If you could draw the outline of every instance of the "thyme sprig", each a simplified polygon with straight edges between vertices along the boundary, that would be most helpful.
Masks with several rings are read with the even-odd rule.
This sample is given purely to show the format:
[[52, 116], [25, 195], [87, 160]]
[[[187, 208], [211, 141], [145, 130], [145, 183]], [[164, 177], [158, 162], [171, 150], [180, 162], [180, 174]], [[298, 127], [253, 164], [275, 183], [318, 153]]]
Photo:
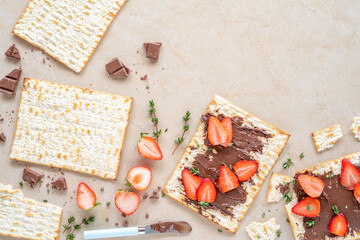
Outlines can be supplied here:
[[[155, 104], [153, 100], [150, 100], [149, 103], [149, 114], [151, 118], [151, 120], [155, 128], [155, 132], [153, 132], [153, 133], [154, 138], [155, 136], [157, 143], [159, 138], [162, 133], [162, 132], [161, 128], [159, 131], [158, 126], [158, 117], [157, 119]], [[164, 131], [167, 132], [167, 129]]]
[[88, 225], [96, 220], [94, 216], [92, 216], [88, 218], [84, 218], [80, 224], [78, 224], [71, 226], [71, 225], [75, 220], [75, 218], [74, 217], [70, 217], [68, 220], [68, 225], [63, 225], [64, 229], [63, 233], [64, 233], [72, 228], [73, 230], [69, 233], [66, 236], [66, 240], [74, 240], [75, 238], [75, 231], [77, 231], [81, 229], [82, 225]]
[[176, 145], [177, 144], [172, 154], [173, 155], [176, 151], [180, 144], [184, 142], [184, 137], [185, 133], [189, 130], [189, 125], [187, 125], [187, 124], [190, 119], [190, 116], [191, 114], [188, 110], [183, 117], [184, 123], [182, 136], [175, 140]]

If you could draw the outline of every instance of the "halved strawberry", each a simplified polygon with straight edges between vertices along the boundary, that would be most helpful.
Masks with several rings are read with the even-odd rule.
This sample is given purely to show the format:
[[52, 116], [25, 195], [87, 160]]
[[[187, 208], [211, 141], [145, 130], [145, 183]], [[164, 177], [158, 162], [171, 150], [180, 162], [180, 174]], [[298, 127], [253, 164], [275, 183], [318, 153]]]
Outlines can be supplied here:
[[240, 160], [242, 161], [238, 161], [235, 165], [234, 163], [233, 168], [235, 172], [238, 177], [239, 181], [246, 181], [250, 179], [256, 172], [258, 168], [258, 162], [254, 161]]
[[239, 181], [236, 175], [226, 166], [222, 166], [220, 169], [220, 172], [218, 182], [220, 189], [223, 193], [225, 193], [239, 187]]
[[210, 179], [206, 178], [201, 182], [201, 183], [198, 188], [196, 193], [197, 199], [197, 201], [202, 202], [204, 202], [213, 203], [216, 199], [217, 194], [215, 186]]
[[360, 182], [360, 171], [351, 163], [349, 159], [344, 158], [343, 160], [342, 158], [342, 166], [341, 170], [340, 181], [341, 185], [345, 187], [349, 190], [353, 190], [356, 185]]
[[299, 175], [298, 178], [299, 183], [305, 192], [305, 193], [311, 197], [316, 198], [320, 196], [323, 190], [325, 185], [323, 181], [320, 178], [308, 175]]
[[227, 142], [228, 138], [229, 135], [227, 130], [225, 128], [217, 118], [213, 116], [210, 116], [208, 123], [208, 138], [210, 143], [215, 146], [216, 145], [224, 144]]
[[295, 205], [292, 209], [292, 212], [298, 215], [306, 217], [315, 217], [319, 215], [321, 209], [320, 202], [318, 199], [309, 197], [306, 197]]
[[228, 117], [224, 118], [221, 122], [222, 125], [224, 126], [228, 133], [228, 137], [226, 142], [225, 144], [221, 144], [225, 147], [228, 147], [231, 142], [232, 142], [233, 132], [232, 126], [232, 122], [230, 117]]
[[141, 191], [146, 190], [149, 186], [151, 182], [152, 178], [152, 173], [150, 169], [146, 167], [141, 166], [137, 166], [132, 168], [128, 171], [126, 178], [127, 180], [136, 190]]
[[77, 198], [77, 203], [79, 207], [79, 208], [84, 210], [89, 209], [95, 206], [96, 202], [96, 196], [92, 189], [86, 184], [82, 182], [78, 185]]
[[134, 213], [137, 209], [139, 205], [140, 201], [140, 198], [138, 194], [133, 192], [128, 192], [120, 190], [121, 191], [117, 193], [115, 197], [115, 204], [118, 209], [124, 214], [126, 215], [130, 215]]
[[338, 214], [332, 218], [328, 226], [328, 231], [333, 234], [343, 237], [346, 234], [348, 226], [347, 225], [347, 221], [345, 217], [342, 213], [340, 213]]
[[152, 137], [144, 136], [146, 137], [142, 137], [138, 143], [137, 148], [138, 151], [140, 155], [147, 159], [160, 160], [163, 158], [163, 155], [158, 144], [155, 139], [151, 138]]
[[197, 176], [192, 174], [189, 170], [185, 169], [183, 170], [182, 171], [182, 180], [185, 190], [186, 196], [191, 199], [193, 200], [197, 200], [196, 193], [197, 190], [202, 181], [202, 179], [201, 178]]
[[355, 186], [354, 191], [354, 195], [358, 202], [360, 203], [360, 183], [359, 183]]

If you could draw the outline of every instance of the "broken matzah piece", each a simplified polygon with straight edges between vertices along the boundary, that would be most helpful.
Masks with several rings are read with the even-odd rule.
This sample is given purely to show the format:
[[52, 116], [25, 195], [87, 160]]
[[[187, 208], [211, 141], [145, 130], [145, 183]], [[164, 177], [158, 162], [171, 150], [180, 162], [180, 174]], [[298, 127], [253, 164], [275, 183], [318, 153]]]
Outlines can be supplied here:
[[126, 0], [79, 0], [75, 1], [71, 0], [30, 0], [28, 4], [13, 29], [13, 33], [18, 36], [44, 51], [76, 72], [80, 72], [86, 64], [112, 21]]
[[252, 240], [259, 240], [257, 239], [264, 240], [273, 240], [277, 239], [278, 232], [281, 226], [277, 224], [275, 218], [272, 218], [267, 221], [262, 223], [253, 221], [246, 228], [246, 230]]
[[289, 193], [290, 189], [291, 182], [294, 180], [293, 178], [288, 176], [276, 173], [272, 173], [270, 181], [270, 183], [267, 196], [267, 202], [279, 202], [284, 196], [284, 194]]
[[[255, 198], [263, 182], [277, 160], [286, 144], [290, 135], [279, 129], [261, 120], [227, 101], [219, 96], [215, 96], [201, 119], [199, 126], [184, 154], [167, 183], [163, 191], [167, 195], [208, 219], [231, 232], [235, 233], [242, 219], [243, 219]], [[218, 171], [223, 164], [235, 166], [233, 165], [241, 160], [247, 160], [256, 161], [258, 164], [257, 172], [247, 182], [241, 182], [239, 187], [225, 194], [220, 191], [217, 185]], [[196, 201], [187, 197], [182, 182], [182, 172], [184, 169], [191, 170], [199, 171], [199, 177], [204, 178], [208, 178], [214, 183], [217, 188], [217, 196], [215, 202], [207, 206], [203, 206]], [[224, 148], [220, 146], [210, 146], [207, 134], [207, 124], [210, 116], [216, 117], [220, 120], [227, 116], [231, 119], [233, 128], [233, 142], [228, 147]]]
[[132, 103], [132, 98], [54, 83], [26, 78], [24, 82], [14, 139], [10, 155], [11, 159], [67, 169], [99, 176], [108, 179], [116, 179], [127, 126]]
[[53, 240], [58, 238], [60, 227], [62, 208], [56, 206], [48, 203], [40, 202], [24, 197], [22, 192], [18, 189], [14, 190], [11, 185], [4, 185], [0, 183], [0, 235], [11, 236], [11, 237], [31, 239], [42, 240]]
[[354, 134], [356, 139], [360, 140], [360, 117], [354, 117], [353, 122], [351, 126], [351, 130]]
[[330, 127], [311, 133], [317, 150], [319, 152], [323, 151], [334, 146], [335, 142], [336, 142], [343, 136], [342, 131], [339, 124], [337, 124]]

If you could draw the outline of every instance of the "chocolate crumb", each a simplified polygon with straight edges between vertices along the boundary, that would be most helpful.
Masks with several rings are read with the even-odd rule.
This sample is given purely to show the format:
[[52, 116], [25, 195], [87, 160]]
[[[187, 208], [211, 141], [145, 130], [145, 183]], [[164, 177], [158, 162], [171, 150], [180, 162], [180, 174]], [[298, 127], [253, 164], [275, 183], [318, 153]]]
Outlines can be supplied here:
[[149, 214], [147, 212], [145, 215], [146, 219], [150, 218], [149, 217]]
[[119, 225], [119, 223], [114, 223], [116, 224], [114, 225], [118, 227]]
[[110, 221], [109, 220], [109, 218], [106, 218], [106, 222]]
[[148, 194], [146, 192], [143, 197], [144, 200], [148, 198]]
[[0, 136], [0, 140], [1, 142], [5, 142], [6, 141], [6, 137], [4, 133], [1, 133]]
[[122, 212], [122, 217], [126, 217], [127, 216], [123, 213]]
[[129, 224], [127, 220], [126, 219], [123, 223], [124, 228], [125, 227], [128, 227]]
[[159, 185], [157, 189], [160, 190], [161, 190], [161, 187]]
[[142, 76], [144, 77], [140, 77], [140, 80], [146, 80], [147, 79], [147, 75]]

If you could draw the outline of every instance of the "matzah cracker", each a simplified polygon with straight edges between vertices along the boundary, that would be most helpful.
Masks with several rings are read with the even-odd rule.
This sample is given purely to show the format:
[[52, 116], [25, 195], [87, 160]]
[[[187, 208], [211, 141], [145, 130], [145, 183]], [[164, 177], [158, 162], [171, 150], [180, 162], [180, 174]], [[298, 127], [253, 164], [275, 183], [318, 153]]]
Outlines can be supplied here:
[[109, 179], [116, 179], [127, 126], [132, 103], [132, 98], [94, 91], [81, 88], [27, 78], [24, 83], [20, 104], [16, 129], [10, 156], [11, 159], [67, 169], [94, 175]]
[[343, 135], [339, 124], [337, 124], [330, 127], [311, 133], [317, 150], [319, 152], [323, 151], [334, 146], [335, 142], [337, 142]]
[[354, 118], [353, 122], [351, 126], [351, 130], [354, 134], [356, 139], [360, 140], [360, 117], [354, 117]]
[[263, 223], [252, 221], [246, 228], [246, 230], [252, 240], [259, 240], [257, 239], [264, 240], [273, 240], [277, 239], [277, 233], [280, 229], [280, 225], [276, 223], [276, 222], [275, 218], [272, 218], [267, 221]]
[[228, 210], [232, 212], [233, 216], [226, 215], [216, 209], [205, 208], [189, 201], [185, 194], [181, 178], [182, 169], [191, 167], [195, 160], [196, 155], [205, 153], [208, 149], [204, 143], [205, 138], [203, 134], [205, 126], [205, 122], [200, 122], [199, 126], [184, 154], [167, 183], [163, 191], [167, 195], [185, 205], [189, 208], [198, 213], [222, 227], [234, 233], [237, 229], [240, 223], [256, 196], [264, 180], [279, 157], [289, 138], [289, 134], [261, 120], [232, 104], [219, 96], [215, 96], [205, 113], [220, 114], [227, 116], [235, 116], [243, 118], [245, 125], [262, 129], [273, 136], [267, 139], [263, 138], [264, 147], [262, 153], [254, 152], [251, 153], [252, 158], [259, 162], [258, 172], [252, 178], [252, 182], [244, 182], [243, 186], [247, 193], [246, 200], [243, 204], [239, 203]]
[[24, 197], [22, 192], [19, 190], [14, 190], [11, 185], [5, 185], [0, 183], [0, 235], [11, 236], [11, 237], [31, 239], [42, 240], [53, 240], [58, 238], [60, 227], [62, 211], [62, 208], [56, 206], [51, 204], [40, 202]]
[[20, 17], [13, 30], [13, 33], [27, 41], [33, 45], [41, 49], [76, 72], [80, 72], [86, 64], [93, 53], [110, 24], [126, 0], [79, 0], [75, 1], [71, 0], [30, 0], [27, 6]]
[[267, 196], [267, 202], [279, 202], [284, 196], [282, 192], [281, 191], [281, 186], [284, 186], [284, 184], [289, 184], [289, 187], [294, 178], [284, 175], [276, 173], [272, 173], [270, 181], [270, 183]]
[[[355, 165], [360, 165], [360, 151], [343, 157], [338, 158], [334, 160], [327, 162], [305, 169], [295, 172], [298, 173], [307, 173], [320, 174], [318, 175], [329, 173], [327, 172], [332, 172], [333, 175], [337, 175], [341, 174], [341, 162], [343, 158], [347, 158]], [[303, 219], [305, 218], [296, 214], [292, 213], [292, 207], [296, 205], [298, 201], [296, 196], [294, 192], [291, 202], [285, 206], [286, 211], [293, 231], [294, 236], [296, 240], [304, 240], [304, 236], [305, 230], [303, 224]], [[344, 237], [335, 237], [331, 238], [326, 236], [325, 239], [328, 240], [332, 239], [333, 240], [353, 240], [360, 239], [360, 232], [348, 232]]]

